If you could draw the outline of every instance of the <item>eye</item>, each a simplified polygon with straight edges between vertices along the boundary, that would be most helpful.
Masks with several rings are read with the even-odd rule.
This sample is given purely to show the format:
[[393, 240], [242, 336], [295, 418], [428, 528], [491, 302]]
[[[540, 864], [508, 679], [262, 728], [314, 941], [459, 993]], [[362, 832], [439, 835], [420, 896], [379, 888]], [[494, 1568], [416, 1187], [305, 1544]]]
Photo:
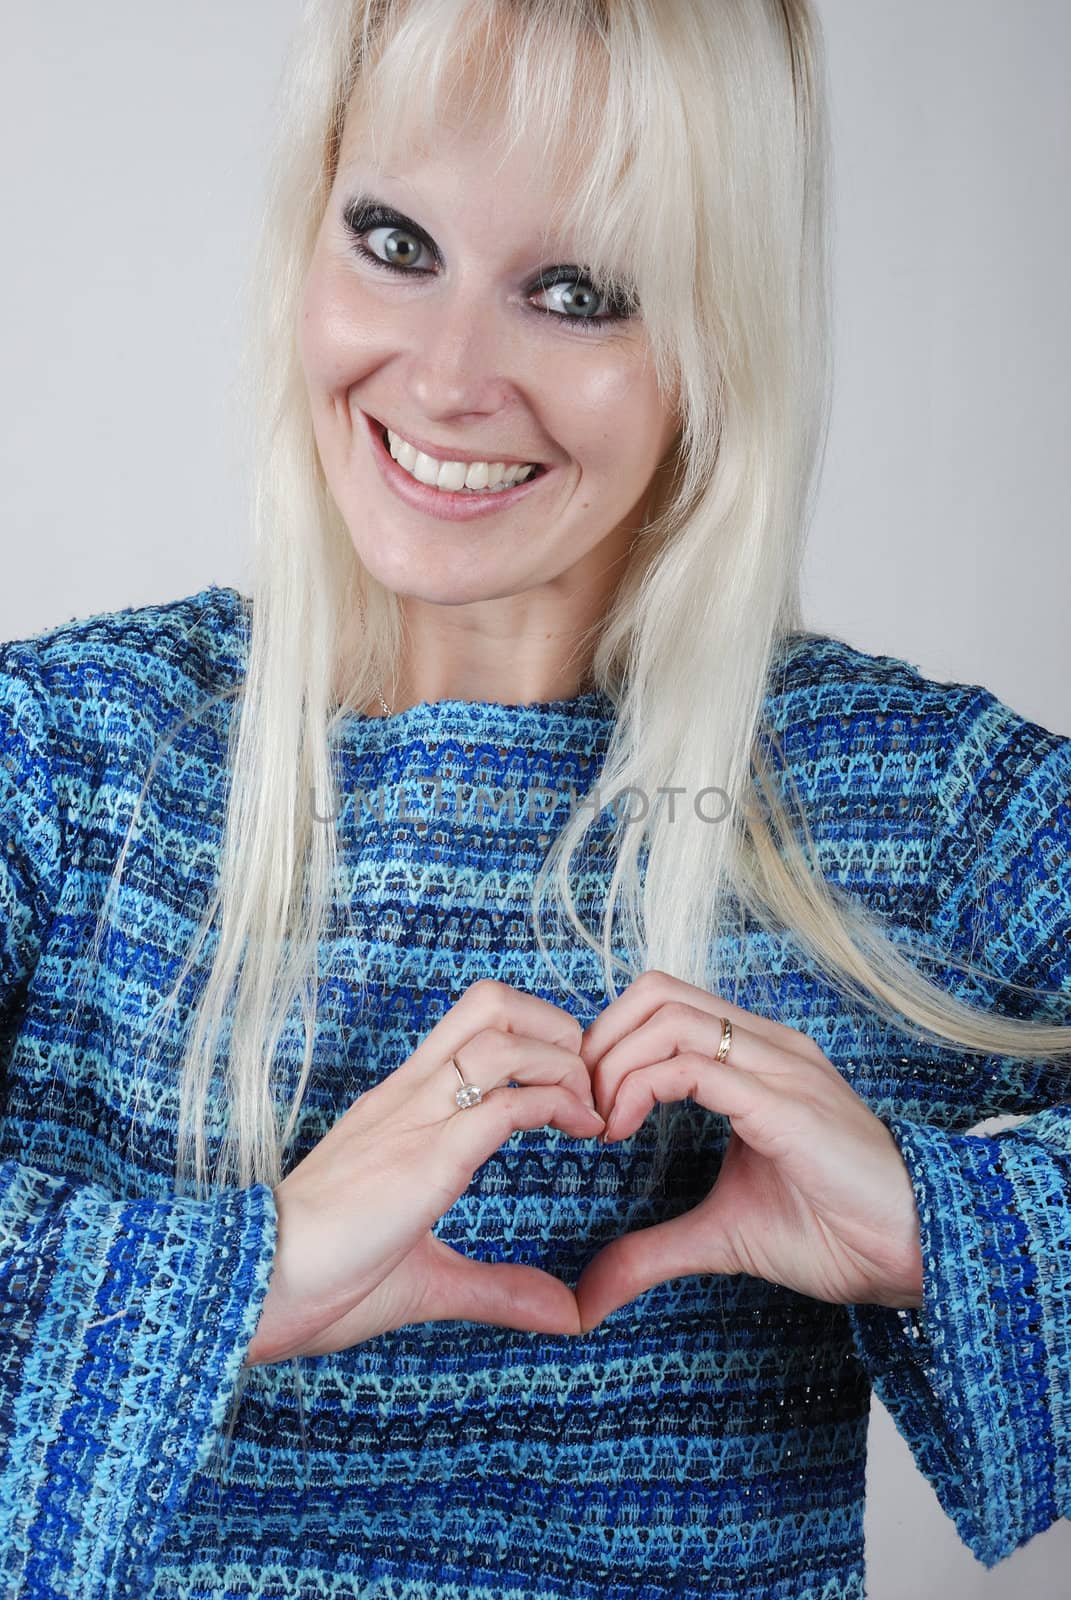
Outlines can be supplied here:
[[[563, 311], [553, 310], [548, 312], [582, 331], [586, 331], [601, 324], [621, 322], [635, 315], [636, 305], [633, 298], [623, 295], [616, 299], [607, 295], [595, 285], [591, 279], [574, 268], [554, 268], [541, 274], [538, 286], [533, 292], [549, 294], [556, 290], [564, 292], [560, 301], [567, 309]], [[596, 316], [596, 307], [601, 304], [605, 314]]]
[[[346, 207], [343, 220], [356, 252], [371, 264], [385, 270], [402, 273], [425, 270], [414, 268], [413, 263], [423, 249], [427, 250], [433, 262], [441, 265], [441, 259], [432, 241], [409, 218], [389, 207], [369, 199], [358, 198]], [[382, 246], [385, 256], [367, 246], [363, 239], [377, 234], [387, 235]]]
[[[414, 261], [425, 247], [415, 235], [404, 229], [393, 227], [377, 227], [364, 230], [363, 234], [354, 238], [355, 247], [360, 255], [374, 264], [388, 270], [405, 272], [412, 269]], [[376, 234], [387, 235], [382, 247], [385, 252], [385, 257], [363, 243], [363, 239]]]
[[[380, 204], [356, 202], [348, 208], [343, 218], [357, 254], [375, 268], [401, 275], [426, 275], [432, 269], [415, 265], [425, 250], [435, 265], [442, 265], [440, 253], [428, 236], [407, 218]], [[548, 308], [540, 313], [580, 333], [595, 332], [601, 326], [622, 322], [636, 315], [638, 307], [632, 295], [609, 296], [597, 287], [590, 276], [576, 266], [557, 265], [543, 270], [529, 296], [558, 294], [563, 309]], [[385, 235], [377, 248], [371, 246], [374, 235]], [[596, 314], [600, 305], [603, 315]]]

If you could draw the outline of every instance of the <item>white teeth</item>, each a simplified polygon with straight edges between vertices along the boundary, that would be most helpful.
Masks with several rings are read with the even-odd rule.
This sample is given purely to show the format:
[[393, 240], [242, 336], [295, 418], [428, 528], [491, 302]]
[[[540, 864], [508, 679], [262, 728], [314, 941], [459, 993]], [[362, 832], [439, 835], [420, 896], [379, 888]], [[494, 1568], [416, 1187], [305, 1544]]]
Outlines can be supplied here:
[[403, 438], [387, 429], [387, 441], [392, 458], [422, 484], [450, 491], [498, 492], [527, 479], [536, 470], [534, 465], [512, 465], [508, 467], [503, 463], [439, 461], [417, 450]]

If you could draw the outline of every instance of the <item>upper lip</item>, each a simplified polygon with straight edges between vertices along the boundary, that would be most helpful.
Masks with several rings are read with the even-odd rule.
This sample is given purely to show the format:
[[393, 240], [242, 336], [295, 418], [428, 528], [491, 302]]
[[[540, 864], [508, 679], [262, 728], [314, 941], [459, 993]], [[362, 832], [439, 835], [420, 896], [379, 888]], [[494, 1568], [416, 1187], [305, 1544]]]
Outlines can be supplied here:
[[391, 432], [398, 435], [424, 454], [439, 461], [454, 461], [467, 464], [478, 462], [509, 465], [544, 465], [531, 456], [519, 457], [497, 452], [477, 453], [456, 448], [444, 448], [431, 445], [406, 428], [397, 428], [370, 417], [370, 421], [378, 427], [389, 427]]

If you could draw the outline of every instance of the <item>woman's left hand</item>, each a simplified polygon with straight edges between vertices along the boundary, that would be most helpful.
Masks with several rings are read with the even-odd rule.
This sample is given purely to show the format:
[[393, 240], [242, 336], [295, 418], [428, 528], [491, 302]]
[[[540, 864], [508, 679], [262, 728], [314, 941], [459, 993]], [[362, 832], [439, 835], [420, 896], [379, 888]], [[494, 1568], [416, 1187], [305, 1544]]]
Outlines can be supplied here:
[[[702, 1203], [678, 1217], [619, 1237], [603, 1248], [584, 1268], [575, 1290], [584, 1332], [647, 1289], [674, 1276], [747, 1273], [827, 1302], [908, 1307], [922, 1304], [920, 1224], [909, 1173], [891, 1133], [807, 1036], [659, 971], [649, 970], [632, 983], [586, 1030], [579, 1052], [590, 1070], [596, 1107], [607, 1119], [603, 1141], [627, 1138], [638, 1129], [656, 1103], [689, 1098], [730, 1120], [731, 1134], [717, 1181]], [[722, 1015], [733, 1025], [728, 1059], [718, 1064]]]

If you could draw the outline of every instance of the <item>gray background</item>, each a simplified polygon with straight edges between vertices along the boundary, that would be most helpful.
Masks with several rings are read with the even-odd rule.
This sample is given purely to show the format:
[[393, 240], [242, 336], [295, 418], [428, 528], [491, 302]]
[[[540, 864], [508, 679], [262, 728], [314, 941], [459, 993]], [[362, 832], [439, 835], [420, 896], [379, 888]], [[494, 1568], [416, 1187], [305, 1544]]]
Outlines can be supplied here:
[[[938, 8], [921, 0], [818, 0], [830, 51], [836, 165], [837, 393], [826, 472], [806, 568], [807, 621], [870, 651], [903, 656], [932, 677], [985, 684], [1026, 716], [1071, 734], [1071, 542], [1068, 537], [1071, 329], [1068, 308], [1071, 9], [1061, 0], [943, 0]], [[0, 638], [18, 637], [77, 616], [186, 595], [214, 581], [246, 590], [244, 466], [230, 409], [242, 288], [261, 191], [271, 99], [298, 0], [191, 0], [182, 10], [111, 0], [9, 8], [0, 60], [1, 311], [7, 376], [0, 401], [0, 525], [3, 541]], [[869, 1594], [879, 1600], [1067, 1595], [1071, 1526], [1065, 1520], [988, 1573], [963, 1546], [879, 1402], [874, 1401], [866, 1520]]]

